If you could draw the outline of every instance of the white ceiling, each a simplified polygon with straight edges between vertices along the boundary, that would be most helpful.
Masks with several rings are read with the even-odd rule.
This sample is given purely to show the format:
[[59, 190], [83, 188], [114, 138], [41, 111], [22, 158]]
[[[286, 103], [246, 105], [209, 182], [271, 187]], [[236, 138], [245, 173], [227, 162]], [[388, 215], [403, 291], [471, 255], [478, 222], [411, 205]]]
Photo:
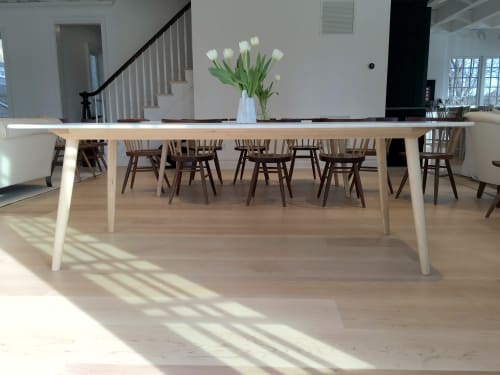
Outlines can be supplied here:
[[500, 0], [430, 0], [428, 5], [432, 7], [432, 31], [458, 32], [466, 30], [500, 29]]

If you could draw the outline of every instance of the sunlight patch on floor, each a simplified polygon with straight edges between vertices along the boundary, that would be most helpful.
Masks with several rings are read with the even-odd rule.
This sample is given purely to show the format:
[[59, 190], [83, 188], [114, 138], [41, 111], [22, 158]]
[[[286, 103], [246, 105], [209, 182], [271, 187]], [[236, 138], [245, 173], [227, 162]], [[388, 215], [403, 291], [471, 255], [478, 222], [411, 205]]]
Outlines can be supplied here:
[[[151, 320], [148, 324], [167, 329], [189, 344], [184, 349], [188, 354], [194, 351], [208, 354], [211, 364], [223, 364], [242, 374], [275, 374], [273, 370], [268, 370], [276, 367], [293, 369], [298, 374], [307, 374], [306, 368], [312, 368], [321, 373], [328, 373], [332, 368], [343, 369], [373, 369], [370, 364], [279, 321], [273, 321], [264, 314], [238, 302], [224, 297], [200, 284], [162, 268], [112, 245], [68, 227], [63, 263], [67, 270], [97, 285], [118, 300], [123, 302], [136, 312]], [[51, 255], [55, 222], [46, 218], [6, 217], [6, 221], [15, 232], [35, 248]], [[112, 327], [95, 321], [121, 341]], [[133, 343], [121, 342], [134, 351]], [[165, 337], [170, 337], [166, 330]]]

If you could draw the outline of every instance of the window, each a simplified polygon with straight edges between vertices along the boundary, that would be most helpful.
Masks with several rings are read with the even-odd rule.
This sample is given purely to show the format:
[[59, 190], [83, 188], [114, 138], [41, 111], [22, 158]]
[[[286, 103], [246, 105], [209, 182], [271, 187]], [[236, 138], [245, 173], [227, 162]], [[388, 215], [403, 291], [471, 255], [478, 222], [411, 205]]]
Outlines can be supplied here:
[[2, 39], [0, 33], [0, 117], [8, 117], [8, 110], [9, 106], [8, 106], [7, 83], [5, 68], [3, 48]]
[[449, 100], [449, 104], [456, 105], [478, 105], [478, 90], [480, 66], [480, 58], [450, 58], [449, 73], [449, 89], [448, 94]]
[[500, 77], [499, 73], [500, 69], [500, 56], [495, 58], [487, 58], [485, 64], [485, 68], [483, 90], [483, 105], [492, 105], [496, 106], [500, 105]]

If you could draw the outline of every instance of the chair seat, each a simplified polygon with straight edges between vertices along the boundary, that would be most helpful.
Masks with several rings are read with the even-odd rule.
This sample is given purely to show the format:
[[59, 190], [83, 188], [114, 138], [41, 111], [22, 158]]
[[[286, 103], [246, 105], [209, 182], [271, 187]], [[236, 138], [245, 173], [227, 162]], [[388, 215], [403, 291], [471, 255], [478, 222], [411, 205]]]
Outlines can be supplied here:
[[289, 154], [251, 154], [253, 155], [248, 155], [248, 160], [253, 161], [251, 162], [272, 163], [276, 163], [287, 162], [291, 161], [292, 156]]
[[128, 156], [142, 156], [146, 157], [161, 156], [161, 149], [141, 149], [139, 150], [135, 150], [127, 151], [126, 154]]
[[319, 150], [319, 146], [313, 145], [295, 145], [297, 146], [293, 146], [294, 151], [295, 150], [302, 151]]
[[[248, 147], [244, 146], [235, 146], [234, 149], [236, 151], [248, 151], [249, 149]], [[250, 151], [261, 151], [265, 150], [265, 146], [260, 146], [262, 147], [252, 148], [251, 147]]]
[[342, 154], [330, 154], [320, 153], [319, 157], [321, 161], [337, 163], [359, 163], [364, 161], [366, 156], [359, 154], [346, 153]]
[[172, 155], [171, 157], [173, 161], [180, 162], [200, 162], [209, 161], [213, 160], [215, 156], [214, 153], [206, 153], [208, 154], [188, 155], [181, 155], [183, 156], [176, 155]]
[[454, 158], [454, 155], [449, 153], [441, 153], [425, 152], [421, 152], [420, 154], [420, 158], [425, 159], [435, 159], [446, 160], [450, 160]]

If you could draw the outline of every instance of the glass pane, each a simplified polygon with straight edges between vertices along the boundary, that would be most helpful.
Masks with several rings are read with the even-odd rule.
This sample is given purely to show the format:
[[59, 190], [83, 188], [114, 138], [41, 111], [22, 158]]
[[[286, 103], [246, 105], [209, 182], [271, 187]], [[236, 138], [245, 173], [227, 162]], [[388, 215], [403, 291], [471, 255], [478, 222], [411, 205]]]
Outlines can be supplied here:
[[479, 58], [455, 58], [450, 59], [449, 70], [449, 83], [448, 81], [449, 89], [449, 100], [451, 104], [464, 104], [468, 105], [472, 104], [476, 104], [478, 92]]
[[2, 40], [0, 34], [0, 117], [8, 117], [8, 107], [7, 84], [7, 80], [6, 76], [4, 58], [3, 45]]

